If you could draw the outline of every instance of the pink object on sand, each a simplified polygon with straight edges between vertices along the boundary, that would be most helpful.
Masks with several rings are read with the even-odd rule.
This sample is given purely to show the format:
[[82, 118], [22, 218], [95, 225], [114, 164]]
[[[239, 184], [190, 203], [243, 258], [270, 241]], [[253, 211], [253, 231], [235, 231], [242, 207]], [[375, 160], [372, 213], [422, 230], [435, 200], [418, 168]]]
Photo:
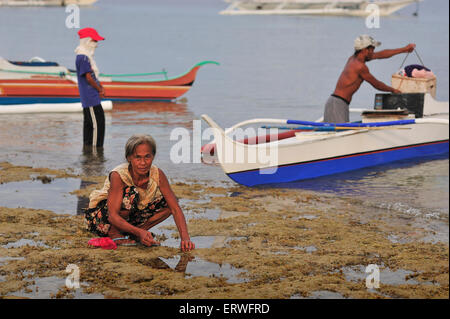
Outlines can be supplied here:
[[107, 237], [101, 237], [99, 238], [94, 238], [90, 240], [89, 240], [88, 244], [93, 246], [96, 247], [100, 247], [103, 249], [117, 249], [117, 245], [111, 238]]

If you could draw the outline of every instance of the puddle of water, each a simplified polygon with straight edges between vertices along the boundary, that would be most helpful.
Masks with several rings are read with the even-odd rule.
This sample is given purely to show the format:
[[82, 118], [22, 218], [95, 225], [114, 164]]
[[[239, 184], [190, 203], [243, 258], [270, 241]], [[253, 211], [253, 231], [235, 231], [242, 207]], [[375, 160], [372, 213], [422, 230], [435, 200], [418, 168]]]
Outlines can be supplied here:
[[298, 246], [294, 246], [296, 247], [292, 247], [297, 250], [301, 250], [305, 251], [309, 253], [312, 253], [318, 250], [317, 249], [315, 246], [308, 246], [304, 247]]
[[[234, 240], [247, 240], [247, 237], [239, 237], [217, 236], [194, 236], [190, 239], [195, 245], [196, 249], [207, 248], [218, 248], [229, 247], [229, 243]], [[167, 239], [161, 242], [161, 246], [165, 246], [175, 248], [179, 248], [180, 244], [180, 238], [172, 238], [172, 232], [167, 230], [162, 230], [163, 234], [169, 239]]]
[[311, 215], [300, 215], [302, 216], [297, 216], [292, 218], [292, 220], [299, 220], [304, 219], [311, 220], [319, 218], [317, 217], [319, 216]]
[[[35, 299], [48, 299], [57, 293], [60, 288], [65, 287], [66, 283], [66, 278], [61, 278], [54, 276], [50, 276], [52, 277], [33, 278], [34, 284], [30, 284], [27, 288], [16, 292], [9, 293], [6, 295]], [[71, 290], [72, 295], [77, 299], [104, 299], [103, 295], [97, 294], [87, 294], [83, 292], [81, 288]], [[87, 283], [81, 283], [81, 286], [87, 286]]]
[[248, 212], [221, 212], [221, 213], [218, 218], [220, 219], [224, 219], [236, 217], [243, 216], [248, 216], [251, 214]]
[[324, 290], [320, 290], [322, 291], [315, 291], [311, 293], [308, 297], [304, 297], [299, 294], [292, 295], [289, 299], [346, 299], [344, 296], [338, 293]]
[[11, 242], [5, 245], [3, 245], [0, 247], [9, 249], [10, 248], [18, 248], [26, 246], [50, 248], [50, 247], [41, 241], [36, 241], [28, 239], [23, 239], [23, 238], [15, 242]]
[[45, 182], [38, 179], [0, 184], [0, 206], [12, 208], [17, 208], [21, 207], [48, 210], [52, 211], [59, 214], [76, 214], [77, 206], [79, 201], [78, 197], [69, 193], [80, 188], [81, 179], [75, 178], [58, 178], [50, 181], [46, 179]]
[[221, 210], [217, 209], [205, 209], [204, 211], [200, 212], [195, 212], [187, 210], [184, 210], [185, 216], [187, 221], [191, 220], [192, 219], [202, 219], [215, 220], [219, 219], [222, 213]]
[[4, 257], [0, 257], [0, 266], [5, 264], [9, 261], [16, 260], [23, 260], [26, 258], [22, 257], [11, 257], [8, 256]]
[[[407, 284], [416, 285], [420, 283], [413, 279], [405, 279], [409, 275], [414, 274], [414, 272], [408, 270], [400, 269], [393, 271], [387, 267], [382, 269], [380, 266], [380, 275], [379, 279], [380, 285], [384, 284], [389, 285], [398, 285]], [[362, 265], [357, 265], [359, 266], [345, 267], [341, 269], [347, 281], [357, 281], [366, 280], [368, 273], [365, 272], [366, 267]]]
[[186, 278], [201, 277], [220, 277], [227, 278], [226, 283], [239, 283], [248, 282], [248, 279], [240, 277], [239, 275], [246, 272], [246, 270], [236, 268], [228, 264], [219, 264], [211, 262], [195, 257], [191, 259], [186, 259], [187, 254], [182, 256], [176, 256], [172, 258], [165, 259], [160, 257], [159, 259], [165, 263], [169, 268], [177, 271], [184, 272]]

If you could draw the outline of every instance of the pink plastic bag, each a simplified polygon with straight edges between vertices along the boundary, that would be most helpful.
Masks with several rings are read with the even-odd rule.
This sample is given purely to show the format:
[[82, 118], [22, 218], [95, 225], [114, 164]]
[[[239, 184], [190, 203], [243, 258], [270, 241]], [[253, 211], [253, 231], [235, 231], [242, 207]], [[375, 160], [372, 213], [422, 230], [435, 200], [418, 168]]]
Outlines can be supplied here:
[[99, 238], [94, 238], [90, 240], [89, 240], [88, 244], [95, 247], [99, 247], [103, 249], [117, 249], [117, 245], [116, 244], [111, 238], [107, 237], [101, 237]]
[[435, 77], [434, 73], [432, 71], [428, 71], [424, 69], [420, 70], [414, 69], [411, 74], [413, 78], [424, 78], [431, 79]]

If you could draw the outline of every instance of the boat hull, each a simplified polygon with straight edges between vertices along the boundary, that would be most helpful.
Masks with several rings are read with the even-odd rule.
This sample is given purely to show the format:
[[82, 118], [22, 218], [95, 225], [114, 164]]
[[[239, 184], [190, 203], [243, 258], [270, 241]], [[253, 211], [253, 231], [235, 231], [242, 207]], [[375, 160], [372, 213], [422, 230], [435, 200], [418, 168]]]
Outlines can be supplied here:
[[[76, 82], [76, 77], [69, 76], [63, 73], [59, 76], [51, 76], [46, 74], [58, 72], [63, 72], [64, 67], [24, 67], [13, 65], [7, 61], [3, 61], [3, 68], [9, 67], [11, 69], [0, 70], [0, 104], [58, 103], [71, 103], [80, 101], [78, 86]], [[183, 95], [189, 91], [194, 82], [198, 71], [200, 67], [206, 64], [218, 64], [217, 62], [211, 61], [205, 61], [195, 65], [188, 72], [176, 77], [153, 80], [138, 80], [134, 79], [118, 80], [117, 76], [101, 76], [100, 81], [105, 91], [104, 100], [121, 101], [171, 101]]]
[[215, 139], [217, 158], [224, 172], [237, 183], [248, 186], [296, 181], [341, 173], [362, 168], [380, 165], [401, 160], [445, 154], [449, 153], [449, 146], [448, 113], [437, 118], [432, 117], [425, 119], [415, 120], [415, 124], [387, 127], [380, 127], [353, 129], [336, 132], [322, 132], [312, 133], [300, 132], [294, 137], [264, 144], [250, 145], [234, 141], [213, 121], [206, 115], [202, 117], [213, 129]]
[[[0, 80], [0, 104], [16, 104], [39, 103], [68, 103], [80, 101], [78, 87], [76, 83], [66, 80]], [[126, 83], [104, 82], [102, 84], [105, 90], [105, 95], [104, 99], [116, 101], [143, 101], [147, 100], [168, 101], [178, 98], [187, 92], [192, 87], [189, 85], [180, 86], [162, 85], [152, 85], [145, 83], [138, 83], [134, 84]]]
[[313, 161], [295, 163], [279, 166], [274, 174], [264, 174], [259, 169], [227, 174], [232, 180], [242, 185], [251, 186], [266, 184], [293, 182], [346, 172], [359, 169], [386, 164], [402, 160], [434, 156], [449, 153], [449, 140], [416, 145], [410, 145], [391, 149], [381, 150], [357, 154], [352, 154], [344, 156]]

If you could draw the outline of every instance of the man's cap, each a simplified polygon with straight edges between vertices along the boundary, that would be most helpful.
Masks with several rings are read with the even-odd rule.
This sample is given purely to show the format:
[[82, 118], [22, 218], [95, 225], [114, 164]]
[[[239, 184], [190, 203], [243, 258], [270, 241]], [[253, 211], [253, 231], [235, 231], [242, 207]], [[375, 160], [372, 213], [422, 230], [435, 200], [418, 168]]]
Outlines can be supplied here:
[[370, 46], [377, 47], [381, 45], [381, 42], [377, 41], [374, 40], [371, 36], [367, 35], [361, 35], [357, 37], [354, 42], [354, 49], [357, 50], [361, 50], [366, 48]]
[[94, 40], [97, 41], [105, 40], [105, 38], [100, 36], [97, 31], [93, 28], [89, 28], [89, 27], [87, 28], [79, 29], [78, 34], [80, 38], [80, 39], [89, 37]]

